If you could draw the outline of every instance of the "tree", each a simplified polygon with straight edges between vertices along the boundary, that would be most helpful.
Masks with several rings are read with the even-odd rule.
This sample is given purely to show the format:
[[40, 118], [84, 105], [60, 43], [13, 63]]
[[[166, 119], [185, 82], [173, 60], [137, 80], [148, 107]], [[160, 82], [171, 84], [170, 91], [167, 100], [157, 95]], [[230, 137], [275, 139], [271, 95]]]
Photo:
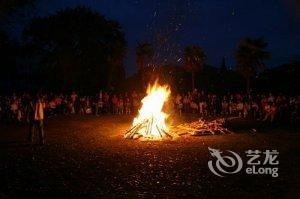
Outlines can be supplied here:
[[184, 65], [187, 71], [191, 72], [192, 76], [192, 85], [193, 91], [195, 88], [195, 73], [204, 69], [205, 66], [206, 56], [202, 48], [198, 46], [192, 45], [194, 46], [189, 46], [185, 48], [184, 55]]
[[141, 74], [142, 78], [142, 82], [146, 83], [145, 80], [146, 71], [147, 67], [152, 60], [154, 52], [153, 51], [152, 45], [149, 43], [139, 43], [137, 47], [136, 48], [136, 63], [138, 67], [138, 72]]
[[16, 58], [18, 54], [19, 47], [17, 43], [10, 39], [7, 34], [3, 31], [0, 30], [0, 60], [1, 64], [0, 81], [0, 92], [3, 91], [10, 90], [15, 85], [17, 76], [18, 76], [16, 66]]
[[226, 64], [226, 60], [224, 56], [222, 59], [222, 60], [220, 68], [220, 72], [223, 73], [225, 73], [228, 69]]
[[246, 82], [246, 88], [247, 92], [250, 92], [250, 83], [251, 79], [256, 73], [265, 69], [265, 67], [264, 60], [269, 58], [270, 54], [264, 49], [269, 45], [265, 42], [263, 38], [246, 38], [242, 40], [241, 40], [238, 46], [238, 48], [235, 55], [237, 66], [237, 71], [245, 78]]
[[6, 15], [10, 13], [11, 12], [15, 11], [17, 9], [28, 5], [32, 5], [35, 1], [36, 0], [1, 0], [0, 3], [0, 20], [1, 20], [6, 17]]
[[24, 40], [26, 45], [34, 46], [34, 60], [39, 59], [41, 68], [41, 78], [47, 80], [43, 83], [49, 82], [48, 88], [55, 86], [58, 88], [62, 87], [66, 89], [96, 90], [100, 87], [104, 87], [109, 88], [121, 82], [124, 77], [124, 72], [123, 61], [126, 49], [126, 42], [121, 28], [117, 22], [108, 20], [100, 14], [86, 7], [79, 7], [62, 10], [51, 16], [35, 18], [31, 22], [24, 30]]
[[137, 47], [136, 48], [136, 63], [138, 67], [138, 70], [142, 70], [146, 68], [147, 62], [149, 63], [152, 58], [153, 54], [154, 54], [152, 46], [150, 43], [139, 43]]

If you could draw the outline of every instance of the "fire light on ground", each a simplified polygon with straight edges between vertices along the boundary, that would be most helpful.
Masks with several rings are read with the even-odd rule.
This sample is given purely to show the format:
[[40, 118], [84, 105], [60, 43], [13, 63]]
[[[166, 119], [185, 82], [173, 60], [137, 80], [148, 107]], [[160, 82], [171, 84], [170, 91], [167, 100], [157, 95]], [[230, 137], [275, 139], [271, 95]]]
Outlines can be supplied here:
[[132, 128], [127, 131], [124, 137], [127, 138], [131, 138], [136, 139], [141, 138], [147, 140], [160, 140], [166, 138], [170, 138], [174, 137], [169, 134], [169, 129], [166, 123], [167, 114], [162, 111], [163, 107], [165, 103], [168, 99], [171, 93], [170, 88], [166, 85], [161, 86], [156, 81], [153, 85], [149, 85], [147, 89], [147, 96], [142, 99], [142, 106], [139, 111], [138, 116], [133, 119]]

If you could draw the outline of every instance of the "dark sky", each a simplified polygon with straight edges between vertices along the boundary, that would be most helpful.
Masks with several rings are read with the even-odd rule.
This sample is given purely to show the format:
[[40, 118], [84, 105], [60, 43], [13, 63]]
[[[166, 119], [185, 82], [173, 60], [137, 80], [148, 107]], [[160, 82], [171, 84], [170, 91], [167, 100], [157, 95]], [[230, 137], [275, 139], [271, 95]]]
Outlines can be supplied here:
[[[182, 62], [181, 55], [181, 51], [186, 45], [195, 44], [200, 45], [207, 53], [208, 59], [208, 63], [216, 66], [220, 65], [222, 57], [226, 55], [228, 65], [234, 66], [233, 54], [239, 40], [245, 36], [254, 37], [264, 36], [269, 44], [268, 49], [272, 55], [272, 59], [266, 63], [270, 68], [292, 60], [295, 56], [300, 55], [300, 16], [299, 3], [295, 0], [160, 0], [54, 0], [41, 0], [37, 2], [36, 9], [37, 14], [42, 15], [53, 14], [56, 10], [79, 5], [86, 5], [103, 14], [109, 19], [118, 20], [122, 27], [128, 42], [128, 52], [125, 64], [127, 74], [133, 74], [136, 68], [135, 63], [134, 49], [139, 41], [154, 41], [156, 46], [157, 52], [158, 62], [167, 61]], [[161, 38], [166, 39], [166, 43], [160, 43]]]

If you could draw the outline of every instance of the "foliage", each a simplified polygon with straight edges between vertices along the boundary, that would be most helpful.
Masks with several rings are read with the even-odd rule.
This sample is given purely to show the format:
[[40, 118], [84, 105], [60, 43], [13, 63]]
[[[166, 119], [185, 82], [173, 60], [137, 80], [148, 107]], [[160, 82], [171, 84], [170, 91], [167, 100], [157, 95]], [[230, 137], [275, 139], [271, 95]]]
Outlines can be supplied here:
[[188, 46], [185, 48], [184, 55], [184, 65], [187, 71], [191, 72], [192, 74], [192, 84], [193, 90], [195, 86], [195, 82], [194, 77], [195, 73], [199, 71], [204, 70], [206, 58], [206, 55], [204, 51], [201, 47], [193, 45], [194, 46]]
[[11, 87], [15, 83], [14, 78], [15, 80], [17, 76], [16, 63], [16, 58], [18, 51], [18, 45], [13, 41], [9, 39], [8, 35], [4, 32], [0, 30], [0, 59], [1, 63], [0, 82], [0, 91], [2, 91], [2, 92], [8, 88], [6, 87]]
[[23, 7], [27, 5], [31, 4], [35, 2], [35, 0], [1, 0], [0, 3], [0, 19], [4, 16], [10, 12], [11, 12], [17, 9], [18, 8]]
[[153, 60], [152, 60], [154, 53], [153, 46], [149, 43], [145, 42], [143, 43], [139, 43], [137, 47], [136, 48], [136, 63], [138, 67], [138, 74], [139, 74], [142, 86], [142, 87], [147, 86], [147, 82], [148, 82], [150, 77], [148, 76], [152, 73], [150, 71], [152, 70], [153, 66], [151, 64]]
[[237, 66], [237, 70], [247, 81], [247, 90], [249, 93], [250, 87], [250, 80], [257, 72], [262, 71], [266, 68], [265, 67], [264, 60], [269, 58], [270, 54], [266, 51], [265, 50], [268, 44], [264, 40], [263, 38], [246, 38], [242, 40], [241, 40], [238, 46], [238, 48], [235, 55]]
[[260, 74], [254, 83], [255, 89], [259, 91], [266, 92], [273, 92], [289, 94], [295, 94], [299, 95], [300, 92], [299, 87], [300, 83], [299, 79], [300, 69], [300, 62], [296, 60], [293, 62], [279, 66], [278, 67], [267, 70]]
[[108, 20], [103, 16], [85, 7], [77, 7], [75, 8], [62, 10], [51, 16], [35, 18], [31, 22], [24, 30], [24, 40], [26, 45], [33, 47], [34, 59], [39, 59], [41, 68], [40, 72], [40, 76], [53, 86], [55, 85], [58, 88], [63, 87], [65, 91], [71, 88], [84, 90], [85, 89], [96, 90], [101, 87], [104, 88], [109, 88], [116, 85], [123, 78], [125, 74], [123, 66], [123, 60], [125, 55], [126, 45], [124, 36], [118, 23], [114, 21]]
[[138, 70], [142, 70], [145, 69], [146, 65], [150, 65], [149, 64], [152, 58], [153, 54], [154, 54], [152, 45], [149, 43], [139, 43], [137, 47], [136, 48], [136, 63], [139, 68], [138, 69]]
[[16, 21], [20, 22], [25, 20], [26, 18], [27, 20], [27, 15], [33, 14], [32, 13], [32, 9], [27, 9], [29, 8], [33, 8], [36, 1], [37, 0], [0, 0], [0, 27], [2, 30], [6, 30], [6, 29], [15, 25]]

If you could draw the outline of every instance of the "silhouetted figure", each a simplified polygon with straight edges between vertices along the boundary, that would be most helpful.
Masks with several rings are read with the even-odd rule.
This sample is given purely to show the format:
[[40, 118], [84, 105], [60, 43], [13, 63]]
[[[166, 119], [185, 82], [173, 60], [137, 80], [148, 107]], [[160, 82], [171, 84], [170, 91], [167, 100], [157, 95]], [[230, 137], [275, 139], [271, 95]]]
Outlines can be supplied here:
[[45, 104], [43, 101], [41, 97], [38, 97], [34, 104], [34, 102], [30, 102], [28, 110], [28, 114], [29, 130], [29, 141], [33, 142], [35, 134], [38, 133], [39, 141], [40, 144], [44, 144], [45, 143], [44, 124], [43, 125], [44, 115]]
[[35, 113], [35, 102], [32, 100], [31, 100], [26, 107], [26, 113], [27, 121], [29, 125], [29, 133], [28, 140], [29, 142], [33, 142], [33, 140], [35, 132], [35, 119], [34, 121]]

